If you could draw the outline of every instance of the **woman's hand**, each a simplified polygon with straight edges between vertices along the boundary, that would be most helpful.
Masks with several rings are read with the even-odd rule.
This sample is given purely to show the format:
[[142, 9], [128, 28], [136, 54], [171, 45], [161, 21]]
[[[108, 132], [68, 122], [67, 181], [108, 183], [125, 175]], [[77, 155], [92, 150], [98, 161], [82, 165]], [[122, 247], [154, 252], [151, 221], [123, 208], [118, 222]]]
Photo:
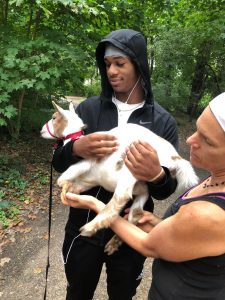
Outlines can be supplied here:
[[94, 211], [97, 213], [99, 213], [105, 206], [105, 204], [96, 198], [92, 196], [86, 195], [81, 195], [68, 192], [62, 200], [62, 203], [65, 205], [70, 206], [76, 208], [85, 209], [89, 209]]

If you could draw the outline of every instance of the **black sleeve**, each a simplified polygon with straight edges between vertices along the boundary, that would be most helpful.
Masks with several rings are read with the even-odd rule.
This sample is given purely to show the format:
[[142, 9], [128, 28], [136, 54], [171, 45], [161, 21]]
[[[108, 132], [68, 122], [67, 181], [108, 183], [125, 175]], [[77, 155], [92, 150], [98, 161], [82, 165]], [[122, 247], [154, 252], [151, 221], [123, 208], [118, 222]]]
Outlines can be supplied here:
[[63, 172], [71, 165], [75, 163], [76, 163], [82, 159], [81, 157], [73, 155], [72, 149], [73, 147], [73, 143], [77, 141], [75, 140], [71, 140], [64, 146], [63, 147], [63, 142], [60, 142], [58, 145], [57, 149], [54, 151], [52, 164], [54, 169], [58, 172], [62, 173]]
[[171, 176], [170, 172], [167, 167], [163, 167], [164, 170], [166, 174], [167, 175], [163, 177], [162, 180], [155, 184], [150, 182], [148, 182], [148, 184], [149, 194], [154, 198], [158, 200], [162, 200], [168, 198], [171, 194], [175, 192], [177, 185], [177, 180]]

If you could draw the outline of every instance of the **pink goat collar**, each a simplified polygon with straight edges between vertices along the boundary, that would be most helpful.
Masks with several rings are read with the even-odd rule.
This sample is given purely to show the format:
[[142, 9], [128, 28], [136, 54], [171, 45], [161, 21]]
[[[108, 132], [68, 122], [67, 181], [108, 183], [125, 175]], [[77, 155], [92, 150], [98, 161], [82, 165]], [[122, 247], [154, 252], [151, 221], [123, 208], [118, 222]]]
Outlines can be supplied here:
[[84, 135], [84, 132], [82, 131], [78, 131], [80, 132], [73, 133], [66, 136], [61, 139], [65, 140], [70, 139], [75, 140]]

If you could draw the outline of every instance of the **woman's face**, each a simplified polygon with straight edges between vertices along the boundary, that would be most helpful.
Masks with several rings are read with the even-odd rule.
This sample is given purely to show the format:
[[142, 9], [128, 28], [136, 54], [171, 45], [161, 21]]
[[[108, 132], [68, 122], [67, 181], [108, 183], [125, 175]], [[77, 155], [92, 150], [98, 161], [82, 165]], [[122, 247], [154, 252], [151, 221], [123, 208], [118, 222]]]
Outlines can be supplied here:
[[125, 57], [107, 56], [109, 57], [105, 57], [106, 70], [108, 79], [110, 84], [117, 95], [121, 95], [128, 96], [138, 79], [134, 64], [133, 64], [129, 58]]
[[195, 167], [202, 168], [211, 172], [216, 173], [220, 172], [224, 172], [225, 168], [225, 134], [223, 130], [219, 124], [208, 106], [203, 112], [198, 119], [196, 124], [197, 128], [196, 132], [187, 139], [187, 143], [190, 147], [190, 161]]

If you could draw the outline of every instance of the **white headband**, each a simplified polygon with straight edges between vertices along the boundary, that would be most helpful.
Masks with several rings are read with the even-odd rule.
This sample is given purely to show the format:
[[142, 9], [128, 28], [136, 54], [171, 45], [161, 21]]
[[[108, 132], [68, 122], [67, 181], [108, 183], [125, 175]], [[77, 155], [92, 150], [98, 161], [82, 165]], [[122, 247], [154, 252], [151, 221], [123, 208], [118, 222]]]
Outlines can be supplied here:
[[128, 55], [124, 52], [118, 48], [110, 44], [106, 46], [105, 51], [104, 57], [111, 56], [126, 57], [128, 57]]
[[209, 102], [209, 106], [212, 112], [220, 125], [225, 132], [225, 92], [219, 95]]

